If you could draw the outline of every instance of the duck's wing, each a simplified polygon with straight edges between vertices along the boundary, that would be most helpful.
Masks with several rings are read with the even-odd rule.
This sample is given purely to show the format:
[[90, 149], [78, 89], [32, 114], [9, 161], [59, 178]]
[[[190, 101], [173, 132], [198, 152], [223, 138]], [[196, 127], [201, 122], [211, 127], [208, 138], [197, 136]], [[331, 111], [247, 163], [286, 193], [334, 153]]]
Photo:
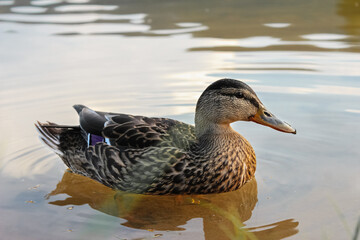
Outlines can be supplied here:
[[114, 189], [138, 193], [166, 194], [184, 192], [185, 171], [187, 164], [191, 165], [193, 170], [188, 173], [192, 176], [197, 168], [194, 163], [188, 164], [194, 157], [190, 157], [191, 153], [186, 152], [176, 147], [121, 148], [109, 145], [105, 142], [101, 142], [88, 146], [85, 140], [81, 135], [82, 130], [78, 127], [74, 128], [65, 128], [53, 123], [41, 123], [37, 122], [36, 126], [40, 134], [42, 141], [54, 150], [62, 159], [72, 172], [88, 177]]
[[171, 119], [165, 118], [151, 118], [143, 116], [136, 116], [125, 114], [100, 112], [92, 110], [82, 105], [75, 105], [74, 108], [78, 111], [80, 119], [80, 126], [85, 132], [97, 135], [102, 136], [108, 139], [111, 145], [119, 147], [143, 148], [147, 147], [156, 146], [160, 147], [171, 146], [178, 147], [182, 149], [187, 149], [195, 139], [194, 127], [191, 125]]
[[172, 119], [164, 118], [152, 118], [141, 116], [135, 116], [123, 114], [116, 115], [107, 115], [108, 119], [103, 130], [103, 135], [111, 140], [118, 146], [141, 148], [153, 146], [161, 147], [170, 146], [178, 147], [183, 149], [188, 147], [189, 144], [195, 140], [194, 127], [190, 125]]
[[111, 188], [136, 193], [150, 193], [165, 194], [174, 193], [181, 190], [181, 184], [184, 179], [183, 170], [189, 159], [188, 154], [177, 148], [173, 147], [166, 147], [162, 148], [152, 147], [145, 149], [131, 149], [121, 150], [113, 146], [108, 145], [105, 143], [98, 143], [88, 148], [85, 153], [85, 158], [71, 162], [73, 157], [69, 156], [70, 167], [74, 172], [91, 178]]

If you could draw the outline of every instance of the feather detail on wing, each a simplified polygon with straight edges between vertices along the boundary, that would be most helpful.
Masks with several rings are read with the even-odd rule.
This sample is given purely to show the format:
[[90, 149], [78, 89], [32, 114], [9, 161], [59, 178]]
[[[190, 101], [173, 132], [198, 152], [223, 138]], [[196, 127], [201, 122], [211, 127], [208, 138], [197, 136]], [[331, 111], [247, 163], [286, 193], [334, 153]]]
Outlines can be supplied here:
[[124, 149], [129, 148], [144, 148], [153, 146], [162, 147], [170, 146], [177, 147], [181, 149], [187, 149], [190, 145], [196, 139], [194, 131], [194, 126], [178, 121], [166, 118], [152, 118], [141, 116], [136, 116], [125, 114], [100, 112], [92, 110], [83, 105], [73, 105], [79, 114], [80, 120], [80, 127], [87, 133], [93, 134], [107, 138], [109, 143], [114, 146]]
[[115, 115], [106, 115], [107, 121], [103, 130], [103, 136], [107, 138], [111, 139], [111, 143], [119, 147], [125, 147], [142, 148], [154, 146], [160, 147], [171, 146], [182, 148], [188, 146], [195, 138], [194, 131], [194, 127], [190, 125], [174, 120], [165, 118], [151, 118], [140, 116], [135, 116], [123, 114], [119, 114]]
[[[160, 148], [152, 147], [145, 149], [129, 149], [122, 151], [112, 146], [103, 143], [99, 143], [94, 146], [90, 146], [87, 150], [85, 156], [87, 160], [76, 167], [81, 174], [92, 178], [102, 183], [107, 186], [121, 190], [137, 193], [141, 193], [161, 191], [165, 193], [162, 194], [170, 193], [175, 186], [171, 184], [176, 176], [180, 162], [182, 167], [187, 163], [188, 155], [177, 148], [171, 147]], [[160, 179], [167, 182], [159, 182]], [[162, 178], [166, 175], [167, 179]]]

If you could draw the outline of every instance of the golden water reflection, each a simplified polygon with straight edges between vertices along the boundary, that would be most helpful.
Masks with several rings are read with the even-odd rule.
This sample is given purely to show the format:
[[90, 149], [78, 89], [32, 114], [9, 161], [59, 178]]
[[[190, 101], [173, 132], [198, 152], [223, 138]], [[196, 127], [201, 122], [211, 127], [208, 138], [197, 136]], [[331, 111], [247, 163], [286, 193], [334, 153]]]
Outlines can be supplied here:
[[192, 219], [197, 218], [203, 219], [203, 228], [205, 239], [282, 239], [299, 233], [297, 227], [299, 223], [293, 219], [288, 219], [262, 226], [252, 227], [246, 227], [245, 221], [249, 220], [256, 205], [258, 200], [257, 195], [257, 184], [255, 178], [238, 191], [228, 193], [220, 194], [185, 196], [153, 196], [133, 194], [121, 192], [117, 192], [98, 183], [90, 179], [66, 171], [62, 179], [56, 187], [48, 196], [49, 198], [61, 194], [65, 194], [70, 196], [62, 200], [49, 201], [49, 204], [64, 206], [82, 205], [87, 204], [94, 209], [107, 214], [127, 220], [128, 221], [121, 225], [137, 229], [160, 231], [180, 231], [185, 230], [182, 226]]
[[[112, 35], [135, 36], [168, 36], [189, 33], [193, 38], [208, 39], [234, 40], [231, 45], [200, 46], [188, 48], [192, 51], [228, 51], [232, 52], [245, 51], [308, 51], [335, 52], [340, 50], [344, 52], [359, 52], [360, 4], [359, 0], [342, 0], [321, 4], [310, 1], [282, 1], [261, 4], [251, 0], [239, 1], [230, 0], [225, 3], [211, 0], [205, 2], [183, 1], [128, 1], [111, 1], [103, 2], [94, 0], [87, 4], [88, 0], [74, 1], [42, 0], [33, 1], [25, 0], [21, 3], [17, 3], [13, 7], [14, 2], [6, 1], [0, 12], [0, 24], [6, 32], [25, 32], [33, 29], [32, 25], [37, 24], [41, 32], [47, 32], [50, 27], [51, 34], [66, 36], [79, 35]], [[336, 39], [326, 38], [330, 36], [336, 36]], [[313, 11], [308, 13], [309, 5]], [[321, 37], [313, 39], [314, 35]]]
[[[337, 3], [337, 14], [344, 17], [346, 23], [342, 25], [342, 27], [346, 33], [356, 36], [360, 36], [360, 1], [358, 0], [342, 0]], [[358, 42], [358, 39], [353, 39]]]

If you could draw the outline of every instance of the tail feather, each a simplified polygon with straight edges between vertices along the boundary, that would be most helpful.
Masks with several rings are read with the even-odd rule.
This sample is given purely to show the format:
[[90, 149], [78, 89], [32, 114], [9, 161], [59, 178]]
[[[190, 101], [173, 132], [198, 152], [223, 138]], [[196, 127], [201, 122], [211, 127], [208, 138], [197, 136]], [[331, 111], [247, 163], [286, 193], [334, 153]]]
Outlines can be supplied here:
[[84, 106], [86, 105], [79, 104], [75, 104], [77, 105], [73, 105], [73, 107], [77, 112], [79, 115], [83, 109], [88, 107]]
[[75, 127], [79, 128], [79, 126], [69, 126], [59, 125], [55, 123], [50, 122], [44, 123], [37, 121], [38, 122], [34, 124], [39, 134], [40, 139], [43, 143], [49, 147], [56, 153], [61, 157], [63, 156], [63, 153], [60, 148], [60, 135], [65, 131], [68, 129], [77, 128]]
[[[93, 178], [101, 182], [100, 178], [96, 177], [96, 170], [86, 157], [85, 154], [88, 144], [84, 135], [85, 132], [78, 126], [70, 126], [60, 125], [50, 122], [45, 123], [37, 122], [35, 124], [36, 128], [39, 133], [40, 140], [46, 145], [51, 148], [54, 152], [58, 154], [64, 163], [72, 172]], [[91, 172], [87, 172], [87, 168], [91, 168]]]

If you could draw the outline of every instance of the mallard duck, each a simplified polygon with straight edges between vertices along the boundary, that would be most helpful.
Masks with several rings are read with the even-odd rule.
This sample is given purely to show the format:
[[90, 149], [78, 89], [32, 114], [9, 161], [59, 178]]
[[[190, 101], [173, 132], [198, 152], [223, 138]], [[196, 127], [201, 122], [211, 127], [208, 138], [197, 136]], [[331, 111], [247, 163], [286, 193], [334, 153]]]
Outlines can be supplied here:
[[228, 192], [238, 189], [253, 177], [256, 169], [256, 158], [253, 148], [245, 138], [231, 128], [230, 123], [237, 121], [252, 121], [286, 133], [297, 133], [290, 125], [280, 120], [267, 110], [255, 93], [248, 85], [240, 81], [231, 79], [222, 79], [213, 83], [204, 90], [197, 103], [195, 117], [195, 126], [167, 118], [154, 118], [117, 113], [95, 111], [83, 105], [74, 105], [75, 110], [79, 113], [80, 124], [73, 126], [58, 125], [50, 122], [36, 124], [42, 141], [54, 150], [72, 172], [91, 178], [111, 188], [134, 193], [149, 194], [202, 194]]

